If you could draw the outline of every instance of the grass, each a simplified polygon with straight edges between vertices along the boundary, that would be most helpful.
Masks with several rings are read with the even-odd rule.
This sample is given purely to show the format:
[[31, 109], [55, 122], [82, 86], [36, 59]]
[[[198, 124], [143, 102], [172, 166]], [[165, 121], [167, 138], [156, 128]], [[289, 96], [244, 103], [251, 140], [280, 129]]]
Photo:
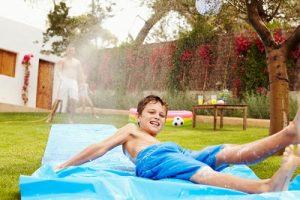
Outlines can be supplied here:
[[[0, 195], [1, 199], [20, 199], [19, 188], [19, 179], [20, 175], [31, 175], [34, 171], [40, 167], [42, 158], [46, 145], [51, 125], [41, 121], [46, 115], [42, 113], [0, 113], [0, 189]], [[260, 138], [267, 137], [268, 129], [264, 128], [249, 128], [244, 132], [240, 126], [233, 126], [225, 125], [222, 130], [212, 131], [212, 124], [204, 124], [198, 123], [196, 128], [186, 127], [174, 128], [176, 127], [166, 127], [158, 137], [161, 141], [173, 141], [178, 143], [185, 148], [197, 150], [209, 145], [225, 143], [234, 143], [239, 144], [253, 141]], [[97, 123], [112, 124], [119, 127], [127, 123], [128, 116], [103, 115], [98, 119], [94, 119], [89, 114], [75, 117], [75, 123]], [[278, 168], [281, 160], [279, 156], [273, 156], [262, 162], [251, 167], [260, 178], [269, 178]], [[55, 117], [53, 123], [66, 123], [66, 118], [62, 114]], [[299, 169], [296, 173], [300, 173]]]
[[[25, 119], [26, 120], [34, 120], [38, 117], [35, 115], [15, 114], [0, 114], [0, 139], [0, 177], [0, 195], [1, 199], [19, 199], [19, 187], [18, 182], [20, 174], [32, 174], [34, 170], [40, 166], [41, 160], [46, 144], [50, 128], [50, 124], [40, 123], [26, 123]], [[8, 119], [18, 121], [20, 122], [8, 123], [1, 123]]]

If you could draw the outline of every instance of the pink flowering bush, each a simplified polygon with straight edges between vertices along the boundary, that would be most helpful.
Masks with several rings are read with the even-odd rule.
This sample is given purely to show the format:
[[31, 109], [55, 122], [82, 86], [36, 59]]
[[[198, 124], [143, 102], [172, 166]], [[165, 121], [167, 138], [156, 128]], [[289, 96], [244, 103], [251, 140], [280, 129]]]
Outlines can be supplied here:
[[[236, 77], [240, 79], [240, 84], [233, 83], [233, 87], [239, 92], [241, 91], [245, 92], [249, 91], [256, 92], [260, 94], [267, 94], [268, 86], [269, 86], [267, 66], [266, 59], [266, 55], [265, 48], [261, 40], [256, 33], [252, 31], [248, 31], [248, 32], [235, 36], [234, 41], [235, 51], [237, 58], [237, 63], [232, 67], [233, 73], [234, 71]], [[297, 47], [289, 56], [288, 64], [289, 76], [293, 81], [293, 65], [294, 67], [296, 62], [300, 57], [300, 51]], [[275, 29], [273, 32], [273, 37], [276, 43], [281, 44], [286, 40], [286, 37], [281, 29]]]
[[25, 54], [23, 58], [21, 64], [22, 62], [22, 66], [23, 64], [25, 70], [24, 75], [24, 80], [22, 88], [22, 93], [21, 95], [24, 105], [26, 105], [28, 101], [28, 90], [30, 74], [30, 70], [29, 69], [31, 65], [31, 63], [30, 61], [33, 56], [33, 54]]

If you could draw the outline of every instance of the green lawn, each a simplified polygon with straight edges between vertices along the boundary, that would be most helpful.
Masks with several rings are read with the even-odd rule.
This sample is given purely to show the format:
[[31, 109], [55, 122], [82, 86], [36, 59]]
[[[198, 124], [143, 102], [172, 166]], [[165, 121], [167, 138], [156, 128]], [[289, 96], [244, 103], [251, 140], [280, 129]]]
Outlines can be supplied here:
[[[0, 189], [0, 199], [20, 199], [19, 188], [19, 175], [31, 175], [34, 171], [40, 167], [42, 158], [46, 145], [51, 125], [41, 121], [46, 115], [41, 113], [0, 113]], [[222, 130], [212, 131], [212, 124], [204, 124], [198, 123], [196, 128], [184, 127], [177, 128], [173, 127], [166, 127], [158, 137], [162, 141], [174, 141], [186, 148], [196, 149], [200, 149], [208, 145], [224, 143], [243, 143], [252, 141], [267, 136], [268, 130], [265, 128], [249, 128], [244, 132], [240, 126], [230, 126], [225, 124]], [[128, 116], [101, 115], [100, 119], [95, 119], [88, 115], [84, 115], [75, 117], [75, 123], [99, 123], [112, 124], [119, 127], [127, 123]], [[279, 166], [280, 162], [280, 157], [274, 156], [265, 161], [251, 167], [260, 178], [269, 178], [276, 170]], [[57, 115], [52, 123], [66, 123], [65, 115]], [[296, 173], [300, 173], [299, 169]]]

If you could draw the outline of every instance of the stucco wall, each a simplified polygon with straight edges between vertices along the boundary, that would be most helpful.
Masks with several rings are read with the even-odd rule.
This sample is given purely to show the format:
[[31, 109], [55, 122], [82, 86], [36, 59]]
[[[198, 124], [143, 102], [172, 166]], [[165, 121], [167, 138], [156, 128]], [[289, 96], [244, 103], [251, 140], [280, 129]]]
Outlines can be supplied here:
[[0, 30], [1, 34], [0, 41], [0, 48], [8, 51], [15, 52], [17, 55], [15, 77], [11, 77], [0, 74], [0, 103], [7, 103], [17, 105], [24, 105], [21, 96], [21, 92], [23, 84], [24, 74], [24, 68], [21, 63], [24, 55], [30, 53], [34, 55], [34, 56], [31, 60], [30, 76], [29, 85], [29, 94], [28, 92], [29, 100], [26, 106], [32, 107], [36, 107], [37, 79], [38, 81], [38, 69], [39, 59], [55, 63], [59, 59], [54, 56], [48, 56], [40, 54], [42, 43], [42, 35], [43, 31], [27, 25], [1, 17], [0, 18]]

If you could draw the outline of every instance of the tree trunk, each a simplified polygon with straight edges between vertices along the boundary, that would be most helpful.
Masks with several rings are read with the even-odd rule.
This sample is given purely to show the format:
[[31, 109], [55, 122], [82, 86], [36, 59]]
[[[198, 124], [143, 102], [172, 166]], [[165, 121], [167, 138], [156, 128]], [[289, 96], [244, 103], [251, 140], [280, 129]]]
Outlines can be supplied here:
[[266, 22], [264, 15], [261, 16], [259, 11], [263, 8], [263, 1], [255, 0], [249, 1], [245, 0], [247, 8], [248, 18], [250, 23], [256, 31], [262, 40], [264, 44], [266, 51], [268, 70], [269, 75], [270, 93], [270, 121], [269, 136], [283, 129], [289, 122], [289, 114], [288, 110], [289, 104], [289, 81], [288, 79], [286, 62], [288, 53], [292, 48], [299, 40], [296, 30], [294, 35], [287, 39], [284, 43], [280, 45], [276, 43], [271, 33], [265, 24]]
[[269, 72], [270, 92], [270, 123], [269, 134], [271, 135], [279, 131], [284, 127], [288, 125], [289, 121], [289, 109], [288, 111], [289, 105], [289, 83], [288, 79], [286, 63], [285, 49], [286, 48], [282, 47], [278, 49], [267, 49], [267, 63]]
[[134, 42], [137, 46], [142, 45], [149, 32], [156, 23], [157, 23], [170, 12], [173, 11], [177, 12], [186, 18], [188, 22], [191, 26], [195, 26], [196, 20], [198, 13], [194, 5], [193, 1], [187, 1], [187, 2], [175, 0], [170, 0], [166, 1], [156, 1], [153, 7], [154, 12], [151, 17], [147, 20], [145, 20], [145, 23], [143, 27], [138, 34]]
[[137, 46], [139, 46], [143, 43], [149, 32], [156, 23], [163, 17], [168, 13], [164, 10], [161, 11], [152, 15], [145, 23], [143, 27], [138, 34], [134, 42]]

